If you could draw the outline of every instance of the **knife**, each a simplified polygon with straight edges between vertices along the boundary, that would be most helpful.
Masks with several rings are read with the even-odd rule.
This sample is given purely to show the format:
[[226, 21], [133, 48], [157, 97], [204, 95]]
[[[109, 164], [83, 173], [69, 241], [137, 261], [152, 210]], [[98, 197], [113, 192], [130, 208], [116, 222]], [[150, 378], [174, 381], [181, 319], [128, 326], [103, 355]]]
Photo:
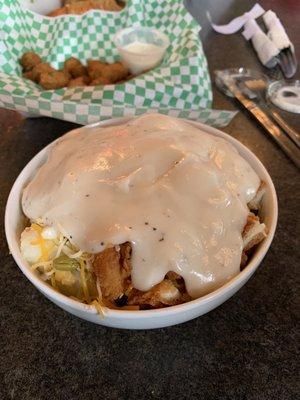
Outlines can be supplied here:
[[300, 149], [284, 134], [283, 130], [276, 125], [274, 123], [262, 109], [253, 101], [249, 99], [240, 91], [236, 85], [234, 80], [230, 77], [226, 77], [223, 81], [230, 91], [241, 104], [256, 118], [265, 129], [267, 133], [271, 136], [282, 149], [290, 159], [294, 162], [296, 166], [300, 169]]

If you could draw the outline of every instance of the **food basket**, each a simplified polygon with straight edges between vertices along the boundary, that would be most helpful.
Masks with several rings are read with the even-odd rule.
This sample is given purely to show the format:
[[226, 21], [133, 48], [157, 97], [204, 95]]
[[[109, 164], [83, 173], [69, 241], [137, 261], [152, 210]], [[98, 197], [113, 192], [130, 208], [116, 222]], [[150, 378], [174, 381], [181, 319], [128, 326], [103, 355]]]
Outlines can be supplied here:
[[[68, 15], [52, 18], [35, 13], [25, 8], [19, 1], [1, 0], [0, 8], [0, 107], [13, 109], [33, 115], [47, 116], [82, 124], [87, 124], [114, 117], [131, 116], [155, 111], [174, 116], [198, 120], [211, 125], [220, 126], [226, 125], [236, 113], [232, 112], [212, 110], [212, 92], [207, 63], [199, 36], [199, 26], [186, 9], [181, 0], [129, 0], [121, 12], [112, 12], [93, 10], [81, 15]], [[61, 68], [66, 58], [75, 57], [84, 62], [90, 59], [97, 59], [111, 63], [119, 59], [117, 50], [113, 43], [114, 36], [120, 29], [134, 25], [145, 26], [161, 30], [169, 37], [171, 43], [161, 64], [152, 70], [121, 84], [101, 86], [92, 86], [51, 90], [44, 90], [36, 84], [22, 77], [19, 59], [26, 51], [34, 51], [55, 68]]]

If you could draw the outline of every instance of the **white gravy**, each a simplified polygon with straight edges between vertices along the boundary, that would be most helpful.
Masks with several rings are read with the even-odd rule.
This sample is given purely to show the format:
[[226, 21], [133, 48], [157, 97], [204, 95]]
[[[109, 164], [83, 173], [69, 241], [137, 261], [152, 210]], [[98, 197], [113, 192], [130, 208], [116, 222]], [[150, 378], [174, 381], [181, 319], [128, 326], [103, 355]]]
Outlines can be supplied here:
[[142, 116], [122, 125], [110, 127], [103, 127], [71, 132], [62, 137], [51, 150], [47, 161], [40, 169], [24, 191], [22, 202], [24, 212], [33, 222], [40, 218], [45, 226], [52, 225], [70, 239], [79, 249], [92, 253], [99, 253], [108, 246], [116, 245], [129, 241], [132, 245], [132, 281], [135, 288], [145, 291], [161, 281], [168, 271], [175, 271], [184, 278], [188, 292], [193, 297], [201, 296], [219, 287], [239, 272], [242, 248], [241, 233], [246, 222], [248, 211], [247, 203], [253, 198], [260, 184], [260, 179], [249, 165], [229, 142], [206, 133], [184, 121], [156, 114]]

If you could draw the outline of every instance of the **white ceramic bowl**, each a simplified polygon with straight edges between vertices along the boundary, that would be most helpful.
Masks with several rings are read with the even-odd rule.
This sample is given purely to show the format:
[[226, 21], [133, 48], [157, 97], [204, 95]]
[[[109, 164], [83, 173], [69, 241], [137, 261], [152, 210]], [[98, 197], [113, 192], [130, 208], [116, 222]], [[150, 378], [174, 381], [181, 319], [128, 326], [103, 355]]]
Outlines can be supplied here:
[[[107, 310], [105, 317], [99, 316], [93, 306], [86, 305], [71, 299], [57, 292], [50, 286], [43, 281], [31, 270], [29, 265], [23, 258], [20, 252], [19, 243], [20, 234], [24, 228], [24, 219], [21, 208], [21, 196], [23, 187], [31, 180], [39, 166], [46, 160], [47, 154], [52, 144], [49, 145], [37, 154], [25, 167], [15, 182], [8, 198], [5, 216], [5, 230], [9, 248], [16, 262], [22, 271], [41, 293], [57, 305], [67, 311], [79, 317], [98, 324], [113, 327], [129, 329], [147, 329], [163, 327], [181, 323], [190, 320], [206, 313], [223, 303], [241, 288], [256, 270], [266, 253], [273, 239], [277, 221], [277, 199], [273, 183], [267, 171], [254, 154], [238, 141], [226, 134], [214, 128], [198, 123], [193, 123], [204, 131], [223, 138], [232, 143], [243, 157], [247, 160], [267, 186], [267, 192], [263, 199], [262, 212], [263, 219], [269, 231], [267, 238], [259, 245], [246, 268], [226, 284], [208, 295], [184, 304], [162, 309], [139, 311], [129, 311]], [[126, 121], [131, 118], [123, 118], [103, 122], [80, 128], [88, 131], [100, 126], [117, 125]], [[263, 293], [258, 293], [257, 296], [263, 296]]]

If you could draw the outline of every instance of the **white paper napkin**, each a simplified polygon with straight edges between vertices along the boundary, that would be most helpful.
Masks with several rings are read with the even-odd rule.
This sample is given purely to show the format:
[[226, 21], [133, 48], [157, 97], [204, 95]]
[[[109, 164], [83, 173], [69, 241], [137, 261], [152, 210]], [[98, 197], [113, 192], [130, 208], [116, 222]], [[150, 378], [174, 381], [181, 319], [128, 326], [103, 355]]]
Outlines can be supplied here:
[[277, 61], [275, 57], [279, 54], [280, 50], [278, 48], [268, 36], [262, 30], [254, 19], [250, 19], [245, 23], [244, 28], [245, 28], [242, 33], [246, 40], [251, 40], [254, 48], [261, 63], [269, 68], [275, 67]]
[[231, 34], [235, 33], [241, 29], [249, 19], [255, 19], [261, 16], [265, 13], [265, 10], [257, 3], [256, 3], [249, 12], [244, 13], [243, 15], [235, 18], [229, 23], [225, 25], [218, 25], [213, 23], [210, 15], [207, 11], [207, 16], [209, 20], [211, 23], [211, 25], [216, 32], [223, 34]]
[[277, 47], [277, 48], [281, 50], [290, 47], [294, 47], [293, 46], [281, 22], [275, 13], [271, 10], [269, 10], [263, 15], [263, 19], [265, 24], [268, 29], [268, 36]]

